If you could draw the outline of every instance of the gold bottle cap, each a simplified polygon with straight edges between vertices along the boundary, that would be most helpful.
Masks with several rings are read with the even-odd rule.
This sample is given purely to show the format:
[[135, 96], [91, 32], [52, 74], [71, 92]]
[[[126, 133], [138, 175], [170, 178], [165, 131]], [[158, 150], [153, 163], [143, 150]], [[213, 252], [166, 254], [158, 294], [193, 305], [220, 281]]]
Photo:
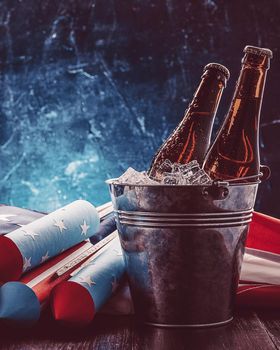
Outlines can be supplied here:
[[250, 53], [261, 56], [266, 56], [270, 58], [274, 57], [273, 56], [273, 52], [270, 49], [257, 47], [253, 46], [246, 46], [243, 51], [245, 53]]
[[224, 66], [218, 63], [210, 63], [206, 65], [203, 70], [204, 72], [209, 69], [214, 69], [219, 71], [223, 73], [224, 74], [226, 79], [228, 80], [230, 77], [230, 73], [228, 69]]

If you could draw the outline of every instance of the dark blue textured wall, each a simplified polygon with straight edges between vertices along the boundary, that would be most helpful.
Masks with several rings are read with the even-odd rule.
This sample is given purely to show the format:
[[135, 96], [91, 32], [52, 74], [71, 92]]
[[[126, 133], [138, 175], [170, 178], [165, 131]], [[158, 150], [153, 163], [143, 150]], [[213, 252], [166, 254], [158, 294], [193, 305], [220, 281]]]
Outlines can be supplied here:
[[254, 0], [240, 1], [205, 0], [191, 1], [169, 0], [138, 1], [110, 0], [57, 1], [49, 0], [2, 0], [0, 6], [0, 57], [1, 71], [0, 112], [0, 202], [46, 210], [52, 210], [81, 196], [99, 205], [109, 199], [104, 182], [106, 178], [118, 176], [130, 165], [140, 170], [147, 168], [153, 153], [180, 119], [200, 77], [203, 66], [212, 61], [223, 63], [230, 69], [232, 77], [224, 94], [217, 118], [215, 128], [219, 125], [227, 109], [239, 70], [243, 47], [247, 44], [268, 47], [275, 51], [265, 93], [261, 124], [261, 152], [263, 162], [271, 166], [273, 174], [271, 180], [260, 187], [257, 205], [258, 210], [280, 217], [279, 194], [280, 152], [279, 81], [280, 3], [276, 0]]

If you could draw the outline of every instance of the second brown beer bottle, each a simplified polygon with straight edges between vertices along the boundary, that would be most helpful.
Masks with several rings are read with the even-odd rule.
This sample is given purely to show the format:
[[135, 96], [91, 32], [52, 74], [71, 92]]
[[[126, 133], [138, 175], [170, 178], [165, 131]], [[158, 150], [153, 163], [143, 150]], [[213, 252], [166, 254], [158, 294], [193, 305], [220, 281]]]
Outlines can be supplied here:
[[204, 69], [201, 81], [194, 95], [193, 99], [185, 113], [184, 117], [180, 123], [173, 132], [158, 150], [154, 157], [148, 172], [149, 176], [160, 180], [162, 176], [161, 164], [167, 159], [174, 163], [178, 163], [185, 164], [193, 160], [197, 160], [201, 164], [209, 146], [214, 119], [223, 90], [229, 77], [229, 72], [226, 67], [217, 63], [209, 63]]
[[260, 113], [267, 71], [270, 65], [270, 58], [272, 58], [272, 52], [268, 49], [261, 48], [250, 46], [246, 46], [244, 50], [245, 54], [242, 60], [242, 67], [239, 78], [237, 82], [233, 98], [228, 113], [222, 126], [213, 144], [207, 153], [203, 168], [212, 179], [229, 180], [233, 179], [246, 178], [244, 181], [255, 181], [259, 174], [260, 170], [259, 143], [259, 123]]

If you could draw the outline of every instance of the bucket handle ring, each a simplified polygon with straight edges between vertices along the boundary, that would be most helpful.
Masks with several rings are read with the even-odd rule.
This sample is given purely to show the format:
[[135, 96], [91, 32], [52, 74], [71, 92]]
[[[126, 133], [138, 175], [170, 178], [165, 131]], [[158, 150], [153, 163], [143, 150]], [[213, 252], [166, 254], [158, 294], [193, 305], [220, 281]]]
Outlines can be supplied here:
[[241, 182], [239, 181], [245, 180], [243, 181], [250, 180], [255, 180], [256, 182], [260, 182], [269, 179], [271, 172], [269, 167], [265, 165], [261, 165], [259, 174], [255, 175], [237, 178], [232, 179], [228, 179], [225, 181], [218, 180], [214, 180], [212, 185], [210, 188], [205, 187], [202, 192], [203, 197], [208, 197], [209, 194], [213, 197], [218, 200], [222, 200], [226, 199], [229, 193], [228, 185], [229, 186], [235, 183], [237, 184]]
[[260, 172], [256, 175], [254, 175], [243, 177], [231, 179], [228, 179], [224, 181], [216, 180], [213, 181], [213, 185], [220, 187], [221, 186], [227, 186], [231, 184], [232, 183], [238, 183], [243, 180], [251, 180], [255, 179], [257, 181], [264, 181], [269, 179], [271, 175], [271, 171], [269, 166], [263, 165], [261, 165], [260, 168]]

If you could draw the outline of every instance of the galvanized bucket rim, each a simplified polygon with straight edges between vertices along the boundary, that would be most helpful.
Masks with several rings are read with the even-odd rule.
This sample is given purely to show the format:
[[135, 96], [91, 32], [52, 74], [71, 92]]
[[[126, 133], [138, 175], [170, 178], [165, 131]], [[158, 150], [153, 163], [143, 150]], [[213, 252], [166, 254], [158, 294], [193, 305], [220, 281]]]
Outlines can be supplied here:
[[222, 187], [251, 186], [261, 183], [261, 179], [253, 182], [242, 182], [232, 183], [234, 182], [221, 181], [216, 183], [206, 184], [183, 185], [178, 185], [158, 184], [156, 185], [152, 184], [136, 184], [125, 182], [117, 182], [119, 178], [113, 178], [111, 179], [105, 180], [105, 183], [109, 185], [125, 186], [142, 187], [146, 187], [151, 188], [149, 187], [158, 188], [193, 188], [218, 187]]

